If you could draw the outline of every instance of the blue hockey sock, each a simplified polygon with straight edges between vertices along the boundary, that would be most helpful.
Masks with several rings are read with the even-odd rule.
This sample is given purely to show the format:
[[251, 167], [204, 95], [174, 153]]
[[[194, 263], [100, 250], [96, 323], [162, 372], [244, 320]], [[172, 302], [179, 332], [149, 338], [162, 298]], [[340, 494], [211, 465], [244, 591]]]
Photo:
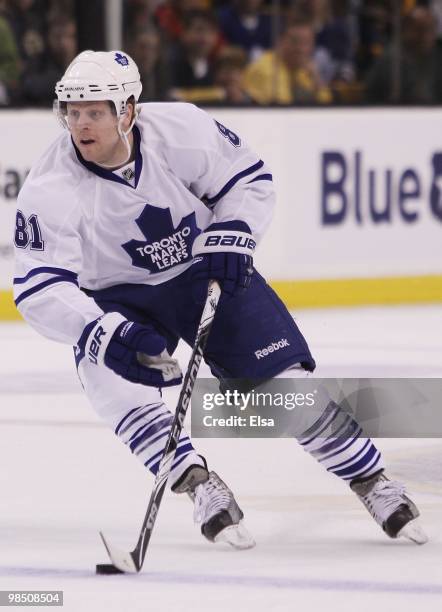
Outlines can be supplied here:
[[[115, 432], [122, 441], [127, 445], [130, 451], [156, 476], [173, 420], [173, 416], [162, 401], [140, 406], [128, 412], [116, 427]], [[173, 484], [190, 465], [194, 464], [204, 466], [204, 461], [196, 452], [187, 433], [182, 429], [171, 471], [169, 483]]]
[[362, 427], [335, 402], [330, 401], [322, 414], [301, 436], [296, 437], [305, 450], [319, 461], [328, 471], [349, 482], [357, 478], [367, 478], [384, 468], [384, 462], [380, 452], [369, 438], [363, 437]]

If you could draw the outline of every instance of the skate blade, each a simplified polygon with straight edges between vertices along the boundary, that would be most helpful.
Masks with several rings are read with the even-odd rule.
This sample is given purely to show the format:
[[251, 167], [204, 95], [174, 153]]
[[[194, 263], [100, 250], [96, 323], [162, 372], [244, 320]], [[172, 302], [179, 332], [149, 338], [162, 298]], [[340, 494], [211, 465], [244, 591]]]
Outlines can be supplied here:
[[404, 537], [420, 545], [424, 544], [428, 542], [428, 537], [425, 533], [416, 518], [409, 522], [398, 532], [397, 537]]
[[241, 521], [236, 525], [232, 525], [225, 528], [216, 536], [214, 541], [217, 543], [222, 542], [229, 544], [236, 549], [241, 550], [253, 548], [256, 544], [256, 542]]

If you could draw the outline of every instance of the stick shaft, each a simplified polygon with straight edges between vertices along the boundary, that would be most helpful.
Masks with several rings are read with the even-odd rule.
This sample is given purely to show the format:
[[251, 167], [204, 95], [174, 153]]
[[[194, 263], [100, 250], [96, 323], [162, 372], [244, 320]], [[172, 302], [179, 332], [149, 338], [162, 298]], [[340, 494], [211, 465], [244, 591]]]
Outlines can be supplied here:
[[138, 572], [143, 565], [146, 552], [169, 476], [177, 447], [184, 423], [198, 371], [202, 360], [204, 351], [213, 321], [221, 292], [219, 285], [216, 281], [210, 281], [206, 300], [197, 333], [194, 345], [177, 404], [175, 415], [155, 480], [152, 492], [137, 544], [131, 555]]

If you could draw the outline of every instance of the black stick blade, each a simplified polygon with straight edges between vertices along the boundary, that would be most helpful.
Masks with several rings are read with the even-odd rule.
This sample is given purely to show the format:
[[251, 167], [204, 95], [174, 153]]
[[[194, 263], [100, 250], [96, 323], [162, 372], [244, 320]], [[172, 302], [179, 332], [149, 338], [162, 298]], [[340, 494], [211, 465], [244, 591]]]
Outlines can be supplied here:
[[101, 575], [118, 574], [124, 574], [124, 572], [116, 567], [112, 564], [97, 564], [96, 567], [96, 573]]

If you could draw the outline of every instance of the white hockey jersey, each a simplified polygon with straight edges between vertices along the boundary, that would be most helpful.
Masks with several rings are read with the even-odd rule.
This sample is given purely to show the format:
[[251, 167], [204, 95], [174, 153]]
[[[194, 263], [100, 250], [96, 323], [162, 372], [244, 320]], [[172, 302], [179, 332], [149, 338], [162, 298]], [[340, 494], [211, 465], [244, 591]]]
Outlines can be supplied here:
[[192, 244], [197, 235], [214, 222], [241, 220], [248, 224], [256, 241], [260, 239], [270, 220], [274, 203], [274, 194], [270, 171], [239, 137], [195, 106], [182, 103], [149, 103], [142, 105], [134, 130], [135, 159], [134, 168], [112, 172], [84, 160], [74, 146], [68, 131], [61, 135], [33, 167], [19, 195], [15, 237], [16, 256], [14, 295], [17, 306], [24, 317], [37, 331], [50, 338], [75, 345], [86, 324], [102, 314], [101, 308], [79, 288], [100, 289], [124, 283], [141, 284], [159, 284], [177, 276], [191, 265]]

